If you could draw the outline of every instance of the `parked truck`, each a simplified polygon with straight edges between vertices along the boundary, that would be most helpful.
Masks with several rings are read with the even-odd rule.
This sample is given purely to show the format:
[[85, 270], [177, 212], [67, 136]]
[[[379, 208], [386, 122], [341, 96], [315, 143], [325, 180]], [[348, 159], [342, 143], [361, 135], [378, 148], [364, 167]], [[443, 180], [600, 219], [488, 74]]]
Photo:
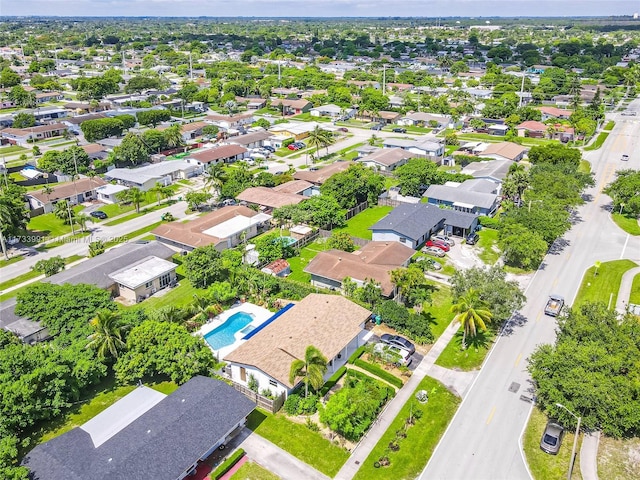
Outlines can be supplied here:
[[564, 298], [561, 296], [556, 294], [552, 294], [549, 298], [546, 305], [544, 310], [545, 314], [551, 316], [555, 317], [559, 315], [564, 305]]

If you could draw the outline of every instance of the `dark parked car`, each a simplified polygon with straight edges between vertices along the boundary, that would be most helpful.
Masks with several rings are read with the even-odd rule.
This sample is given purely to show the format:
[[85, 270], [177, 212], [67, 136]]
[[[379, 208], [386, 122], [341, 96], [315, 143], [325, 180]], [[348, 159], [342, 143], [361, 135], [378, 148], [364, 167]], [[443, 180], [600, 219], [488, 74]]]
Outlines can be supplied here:
[[375, 130], [378, 131], [382, 130], [383, 126], [381, 125], [375, 125], [370, 128], [371, 130]]
[[396, 346], [406, 350], [412, 355], [415, 351], [415, 347], [413, 343], [406, 339], [400, 336], [387, 334], [383, 334], [381, 337], [381, 341], [386, 344]]
[[404, 128], [394, 128], [392, 131], [395, 133], [406, 133], [406, 129]]
[[272, 153], [276, 152], [275, 151], [275, 149], [273, 147], [269, 146], [263, 146], [262, 148]]
[[479, 238], [479, 235], [475, 232], [471, 233], [466, 237], [466, 243], [469, 245], [474, 245], [478, 242]]
[[342, 128], [338, 128], [338, 131], [343, 132], [348, 132], [348, 129], [344, 127], [340, 127]]
[[90, 212], [90, 216], [94, 217], [95, 218], [103, 220], [107, 218], [108, 217], [106, 213], [102, 211], [98, 210]]
[[554, 420], [549, 420], [543, 433], [540, 443], [540, 448], [545, 452], [553, 455], [557, 454], [561, 445], [564, 432], [564, 428]]

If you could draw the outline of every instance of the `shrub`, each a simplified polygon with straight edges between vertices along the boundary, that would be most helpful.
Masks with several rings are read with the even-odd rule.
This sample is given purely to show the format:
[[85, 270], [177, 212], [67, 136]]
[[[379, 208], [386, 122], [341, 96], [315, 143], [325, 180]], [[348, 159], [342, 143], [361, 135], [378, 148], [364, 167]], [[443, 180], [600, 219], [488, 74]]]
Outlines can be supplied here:
[[308, 417], [305, 424], [307, 428], [314, 432], [318, 432], [320, 429], [319, 425], [315, 422], [314, 422]]
[[357, 360], [353, 363], [357, 366], [399, 388], [402, 388], [403, 384], [402, 380], [390, 373], [386, 371], [375, 365], [369, 363], [362, 360]]
[[297, 415], [301, 397], [297, 394], [290, 394], [284, 403], [283, 408], [287, 414], [292, 415]]
[[318, 396], [313, 394], [305, 398], [298, 394], [294, 393], [289, 395], [283, 406], [286, 413], [290, 415], [309, 415], [315, 413], [318, 408]]
[[248, 388], [253, 391], [257, 393], [258, 393], [259, 383], [255, 376], [251, 374], [249, 376], [248, 384]]
[[295, 142], [296, 141], [292, 138], [291, 138], [284, 140], [282, 143], [282, 147], [285, 148], [289, 146], [291, 144]]
[[273, 393], [270, 389], [263, 389], [260, 391], [260, 395], [261, 395], [264, 397], [272, 400], [275, 399], [275, 395]]
[[501, 228], [501, 224], [500, 219], [496, 217], [481, 216], [480, 215], [479, 220], [480, 225], [481, 225], [486, 228], [490, 228], [498, 230]]
[[245, 451], [241, 448], [231, 454], [209, 477], [215, 480], [218, 480], [224, 476], [244, 455]]
[[320, 397], [324, 397], [335, 385], [342, 377], [346, 372], [346, 367], [342, 366], [335, 372], [323, 386], [320, 391], [319, 394]]
[[354, 352], [349, 358], [348, 361], [349, 364], [353, 364], [356, 360], [360, 358], [366, 350], [366, 346], [362, 346], [357, 349]]

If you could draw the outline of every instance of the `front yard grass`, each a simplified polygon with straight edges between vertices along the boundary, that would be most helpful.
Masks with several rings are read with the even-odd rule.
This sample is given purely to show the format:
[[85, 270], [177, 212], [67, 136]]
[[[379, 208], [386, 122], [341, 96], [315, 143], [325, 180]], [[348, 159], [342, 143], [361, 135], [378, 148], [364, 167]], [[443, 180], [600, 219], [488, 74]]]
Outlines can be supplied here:
[[462, 339], [462, 328], [454, 336], [435, 362], [438, 365], [447, 368], [465, 371], [471, 371], [480, 368], [494, 341], [495, 333], [488, 329], [484, 332], [480, 330], [474, 338], [466, 337], [467, 348], [463, 350], [461, 345]]
[[601, 436], [598, 450], [597, 461], [597, 467], [599, 478], [605, 479], [626, 480], [634, 480], [640, 478], [640, 461], [638, 458], [638, 452], [640, 452], [640, 438], [636, 437], [627, 439], [614, 439], [609, 437]]
[[[0, 283], [0, 291], [4, 290], [28, 281], [42, 275], [41, 273], [33, 270], [30, 271], [6, 281]], [[76, 261], [84, 257], [80, 255], [74, 255], [64, 259], [67, 265]]]
[[348, 220], [346, 226], [334, 231], [347, 231], [351, 236], [371, 240], [372, 238], [372, 232], [368, 228], [372, 226], [390, 212], [394, 208], [390, 206], [377, 206], [368, 208]]
[[429, 320], [432, 332], [435, 338], [434, 341], [444, 332], [450, 323], [453, 317], [450, 311], [453, 301], [450, 288], [444, 285], [433, 282], [433, 284], [436, 289], [432, 294], [431, 301], [431, 305], [424, 310], [425, 314], [429, 316]]
[[497, 246], [499, 231], [492, 229], [484, 228], [478, 232], [480, 238], [477, 244], [480, 249], [479, 258], [486, 264], [492, 266], [497, 262], [501, 254], [493, 247]]
[[[428, 461], [441, 437], [457, 409], [460, 399], [446, 389], [444, 385], [429, 377], [425, 377], [417, 387], [415, 391], [424, 390], [428, 392], [429, 398], [427, 403], [421, 404], [414, 399], [416, 395], [412, 394], [411, 398], [403, 407], [362, 465], [353, 480], [361, 480], [412, 479], [417, 477]], [[407, 437], [399, 441], [400, 449], [395, 452], [388, 452], [388, 446], [396, 437], [396, 432], [403, 429], [410, 414], [418, 409], [422, 410], [422, 417], [406, 430]], [[390, 462], [389, 466], [376, 468], [374, 464], [384, 455], [388, 455]]]
[[633, 280], [630, 296], [628, 303], [636, 304], [636, 305], [640, 304], [640, 275], [635, 275], [634, 279]]
[[605, 141], [609, 135], [609, 132], [603, 132], [599, 133], [595, 141], [591, 144], [585, 147], [584, 148], [585, 151], [590, 151], [599, 149]]
[[334, 477], [349, 457], [349, 452], [325, 439], [320, 433], [311, 431], [304, 425], [291, 422], [282, 414], [273, 415], [261, 409], [256, 409], [249, 416], [247, 424], [248, 428], [319, 471], [330, 477]]
[[624, 259], [607, 262], [603, 262], [597, 272], [595, 266], [590, 267], [585, 273], [575, 301], [575, 306], [588, 302], [600, 302], [606, 305], [611, 301], [610, 308], [615, 308], [622, 277], [625, 272], [637, 266], [633, 261]]
[[583, 173], [587, 173], [587, 174], [591, 172], [591, 165], [589, 161], [584, 159], [580, 161], [580, 164], [578, 168], [578, 172]]
[[615, 223], [623, 230], [628, 234], [636, 236], [640, 235], [640, 226], [638, 220], [638, 218], [632, 215], [622, 214], [616, 213], [612, 213], [612, 218]]
[[317, 240], [300, 249], [298, 256], [287, 259], [290, 265], [291, 273], [287, 278], [293, 280], [301, 282], [309, 283], [311, 279], [311, 275], [303, 271], [310, 261], [320, 252], [329, 249], [325, 241]]
[[279, 480], [280, 477], [274, 474], [257, 464], [250, 461], [246, 461], [230, 478], [230, 480]]
[[615, 128], [615, 123], [614, 121], [610, 121], [605, 125], [604, 130], [609, 131], [613, 130], [614, 126]]
[[[65, 235], [71, 232], [71, 226], [60, 219], [52, 212], [44, 214], [31, 218], [27, 226], [28, 233], [25, 235], [32, 237], [49, 237], [51, 238]], [[77, 213], [84, 207], [80, 206], [76, 206], [72, 208], [73, 212]], [[47, 239], [43, 239], [34, 243], [39, 243]]]
[[[562, 480], [566, 478], [574, 439], [573, 429], [568, 429], [563, 438], [559, 453], [556, 455], [551, 455], [544, 452], [540, 449], [540, 440], [546, 426], [547, 420], [547, 416], [537, 408], [534, 408], [529, 419], [526, 429], [523, 436], [523, 450], [532, 475], [535, 480]], [[572, 479], [581, 479], [579, 464], [579, 445], [572, 474]], [[610, 479], [618, 477], [607, 477], [601, 476], [600, 478], [608, 478]]]

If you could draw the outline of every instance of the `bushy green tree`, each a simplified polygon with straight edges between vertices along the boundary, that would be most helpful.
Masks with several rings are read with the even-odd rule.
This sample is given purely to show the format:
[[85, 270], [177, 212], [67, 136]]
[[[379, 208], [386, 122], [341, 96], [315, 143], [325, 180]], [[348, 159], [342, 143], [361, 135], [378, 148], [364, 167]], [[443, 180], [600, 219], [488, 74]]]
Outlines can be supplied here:
[[640, 217], [640, 171], [628, 169], [626, 170], [620, 170], [616, 172], [616, 179], [604, 189], [604, 193], [610, 196], [613, 200], [614, 210], [619, 211]]
[[51, 276], [59, 272], [64, 269], [65, 264], [65, 260], [60, 256], [57, 256], [47, 259], [40, 260], [31, 268], [35, 271], [43, 274], [47, 277]]
[[362, 202], [367, 201], [372, 205], [377, 204], [377, 198], [384, 189], [385, 181], [383, 176], [360, 164], [352, 165], [345, 171], [335, 174], [328, 179], [320, 188], [322, 194], [332, 196], [337, 201], [341, 208], [352, 208]]
[[342, 232], [334, 231], [331, 235], [327, 240], [327, 245], [329, 248], [341, 250], [347, 252], [353, 252], [355, 249], [355, 245], [348, 232]]
[[216, 249], [214, 244], [208, 246], [196, 248], [184, 257], [184, 263], [186, 276], [196, 288], [205, 288], [213, 283], [224, 279], [225, 272], [220, 252]]

